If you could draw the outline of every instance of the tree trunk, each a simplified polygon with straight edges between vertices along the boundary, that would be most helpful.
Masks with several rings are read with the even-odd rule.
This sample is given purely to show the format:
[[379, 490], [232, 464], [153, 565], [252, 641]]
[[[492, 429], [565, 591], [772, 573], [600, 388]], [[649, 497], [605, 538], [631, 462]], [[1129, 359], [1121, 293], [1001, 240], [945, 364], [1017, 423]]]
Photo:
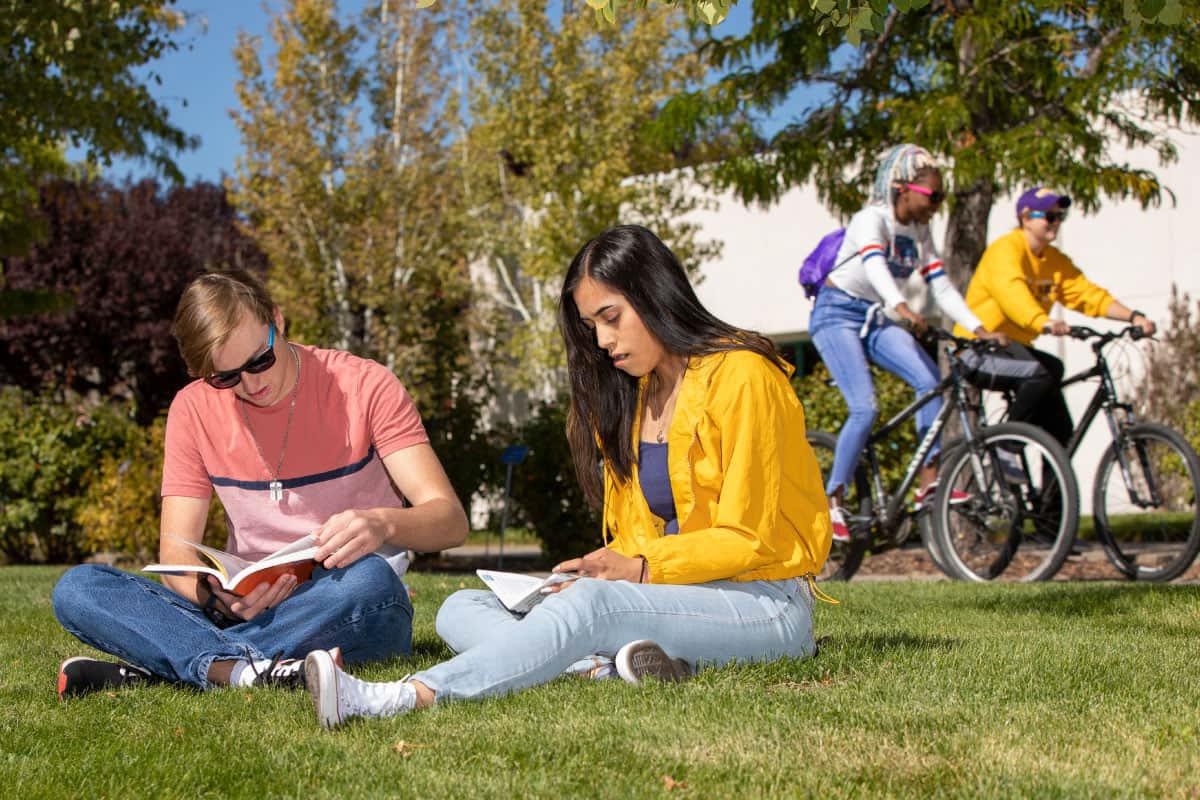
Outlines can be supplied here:
[[963, 189], [954, 191], [955, 202], [948, 221], [943, 252], [944, 264], [950, 279], [960, 291], [964, 291], [987, 245], [988, 219], [994, 201], [995, 187], [990, 178], [981, 178]]

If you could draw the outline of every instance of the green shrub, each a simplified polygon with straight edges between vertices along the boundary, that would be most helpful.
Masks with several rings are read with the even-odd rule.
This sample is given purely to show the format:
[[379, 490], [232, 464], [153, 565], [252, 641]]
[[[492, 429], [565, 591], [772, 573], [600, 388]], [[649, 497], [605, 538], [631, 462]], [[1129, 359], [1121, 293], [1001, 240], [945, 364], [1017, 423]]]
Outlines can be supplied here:
[[[76, 514], [84, 551], [90, 553], [105, 552], [137, 561], [153, 560], [157, 555], [161, 509], [161, 484], [164, 454], [165, 417], [160, 417], [147, 427], [133, 429], [121, 448], [105, 454]], [[214, 493], [203, 541], [223, 549], [228, 539], [223, 507]]]
[[[848, 416], [848, 410], [839, 388], [827, 384], [830, 377], [827, 367], [821, 362], [809, 375], [792, 381], [805, 410], [806, 424], [808, 431], [821, 430], [837, 435]], [[894, 488], [902, 477], [917, 445], [915, 421], [911, 420], [892, 434], [875, 450], [879, 456], [886, 487]], [[913, 390], [900, 378], [872, 365], [871, 369], [879, 412], [877, 425], [888, 420], [912, 402], [915, 397]]]
[[47, 562], [72, 564], [86, 554], [76, 516], [91, 481], [95, 478], [106, 454], [121, 450], [138, 429], [128, 410], [107, 405], [89, 407], [74, 395], [65, 400], [48, 395], [36, 395], [11, 386], [0, 390], [0, 499], [0, 554], [13, 563]]
[[[524, 463], [514, 468], [512, 493], [517, 519], [530, 526], [541, 541], [545, 558], [553, 563], [584, 554], [602, 546], [600, 515], [589, 507], [577, 480], [566, 435], [566, 400], [557, 403], [541, 405], [524, 425], [509, 440], [526, 445], [531, 449]], [[498, 487], [502, 492], [505, 477], [501, 471]]]

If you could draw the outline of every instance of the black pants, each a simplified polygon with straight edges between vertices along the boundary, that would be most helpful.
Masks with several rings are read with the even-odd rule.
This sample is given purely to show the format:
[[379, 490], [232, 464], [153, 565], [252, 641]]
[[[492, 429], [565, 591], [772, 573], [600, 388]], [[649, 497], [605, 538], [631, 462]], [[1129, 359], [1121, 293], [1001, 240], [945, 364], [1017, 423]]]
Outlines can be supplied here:
[[1009, 411], [1010, 420], [1030, 423], [1045, 430], [1065, 447], [1073, 431], [1073, 423], [1060, 386], [1064, 373], [1064, 365], [1059, 359], [1049, 354], [1012, 341], [1005, 349], [990, 353], [967, 352], [962, 359], [971, 370], [968, 376], [972, 383], [984, 389], [1010, 390], [1016, 393]]

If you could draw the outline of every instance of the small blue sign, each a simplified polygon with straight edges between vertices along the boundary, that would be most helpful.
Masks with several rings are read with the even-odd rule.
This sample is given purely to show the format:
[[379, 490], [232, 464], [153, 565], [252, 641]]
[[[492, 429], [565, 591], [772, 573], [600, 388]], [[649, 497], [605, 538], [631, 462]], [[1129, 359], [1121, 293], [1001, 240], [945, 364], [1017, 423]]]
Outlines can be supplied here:
[[500, 459], [501, 463], [512, 465], [519, 465], [524, 461], [528, 453], [529, 447], [522, 445], [513, 445], [506, 448], [503, 452]]

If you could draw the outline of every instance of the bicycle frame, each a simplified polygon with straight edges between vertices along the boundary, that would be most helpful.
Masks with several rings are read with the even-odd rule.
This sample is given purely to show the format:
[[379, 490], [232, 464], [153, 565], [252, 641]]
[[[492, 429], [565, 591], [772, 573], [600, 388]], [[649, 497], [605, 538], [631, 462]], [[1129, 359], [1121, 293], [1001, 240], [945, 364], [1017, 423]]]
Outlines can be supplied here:
[[[1116, 448], [1116, 458], [1131, 501], [1142, 507], [1153, 507], [1161, 502], [1161, 497], [1144, 449], [1139, 447], [1137, 455], [1143, 469], [1150, 495], [1150, 501], [1143, 500], [1139, 495], [1124, 448], [1124, 430], [1136, 422], [1131, 404], [1120, 402], [1115, 384], [1102, 351], [1104, 346], [1113, 338], [1103, 337], [1091, 345], [1097, 362], [1091, 367], [1064, 379], [1061, 384], [1062, 388], [1094, 378], [1100, 378], [1100, 382], [1080, 421], [1076, 426], [1066, 447], [1068, 457], [1073, 459], [1078, 447], [1098, 414], [1103, 410]], [[1118, 412], [1122, 412], [1124, 419], [1118, 418]]]
[[[966, 440], [971, 443], [974, 437], [967, 410], [971, 407], [966, 395], [965, 380], [960, 364], [947, 346], [951, 371], [933, 389], [919, 397], [885, 423], [868, 437], [864, 450], [870, 472], [877, 517], [881, 527], [891, 532], [900, 518], [905, 499], [928, 455], [951, 414], [958, 411]], [[942, 395], [952, 386], [954, 390], [951, 400], [944, 404], [917, 448], [896, 491], [889, 496], [883, 485], [882, 472], [875, 447], [926, 405]]]

